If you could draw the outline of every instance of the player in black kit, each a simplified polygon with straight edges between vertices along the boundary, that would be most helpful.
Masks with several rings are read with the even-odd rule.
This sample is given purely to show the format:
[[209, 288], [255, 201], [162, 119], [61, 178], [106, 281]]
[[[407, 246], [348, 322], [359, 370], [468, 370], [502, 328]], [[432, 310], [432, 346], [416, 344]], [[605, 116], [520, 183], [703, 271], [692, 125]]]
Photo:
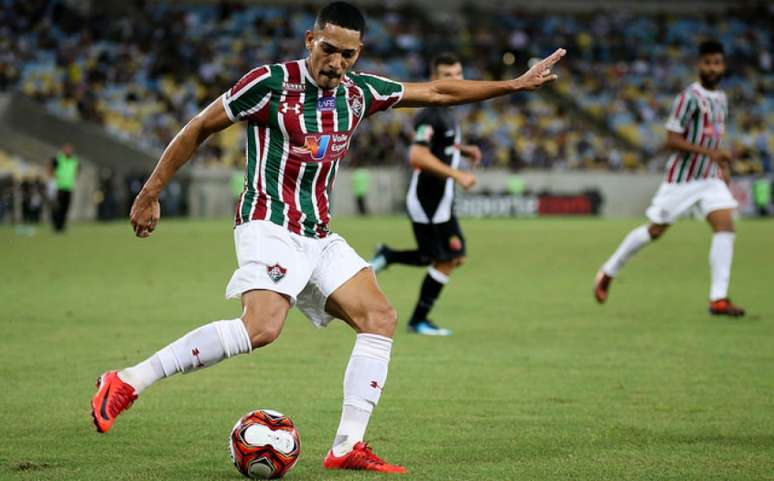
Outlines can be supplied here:
[[[460, 156], [466, 156], [472, 165], [477, 165], [482, 156], [478, 146], [461, 144], [461, 132], [453, 108], [430, 107], [420, 111], [414, 122], [415, 138], [409, 152], [410, 163], [415, 168], [406, 198], [408, 214], [411, 219], [418, 249], [403, 251], [394, 250], [385, 245], [380, 245], [371, 263], [375, 272], [380, 272], [391, 264], [399, 264], [428, 267], [416, 306], [408, 325], [409, 332], [427, 335], [444, 336], [450, 335], [452, 331], [438, 326], [427, 317], [453, 270], [461, 265], [465, 258], [465, 240], [453, 211], [455, 181], [466, 190], [472, 187], [477, 181], [472, 173], [459, 170]], [[432, 79], [463, 79], [463, 69], [459, 60], [454, 54], [444, 53], [434, 58], [431, 64]]]

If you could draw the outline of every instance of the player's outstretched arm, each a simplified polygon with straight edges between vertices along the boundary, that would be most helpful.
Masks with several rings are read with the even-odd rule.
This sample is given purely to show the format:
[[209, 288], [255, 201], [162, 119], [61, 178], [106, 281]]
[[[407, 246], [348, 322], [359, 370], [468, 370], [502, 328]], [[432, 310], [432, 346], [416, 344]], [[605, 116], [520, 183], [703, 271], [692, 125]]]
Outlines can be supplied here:
[[186, 124], [169, 144], [163, 153], [153, 172], [135, 199], [130, 212], [130, 220], [134, 231], [137, 236], [143, 238], [148, 237], [154, 230], [160, 217], [159, 195], [169, 182], [177, 170], [189, 160], [197, 148], [202, 143], [211, 135], [226, 128], [232, 124], [225, 111], [221, 98], [218, 98]]
[[537, 63], [525, 73], [516, 79], [501, 81], [440, 80], [421, 83], [405, 83], [403, 97], [396, 107], [452, 106], [460, 104], [477, 102], [526, 90], [534, 90], [557, 79], [557, 75], [552, 73], [551, 69], [567, 52], [563, 49], [557, 49], [554, 53]]

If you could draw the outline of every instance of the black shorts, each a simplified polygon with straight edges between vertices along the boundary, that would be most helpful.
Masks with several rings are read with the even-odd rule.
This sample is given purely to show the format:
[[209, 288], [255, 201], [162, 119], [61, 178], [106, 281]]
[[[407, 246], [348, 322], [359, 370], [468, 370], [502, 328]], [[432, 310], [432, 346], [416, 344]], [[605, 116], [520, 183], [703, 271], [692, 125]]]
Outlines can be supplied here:
[[448, 222], [437, 224], [412, 223], [414, 233], [419, 251], [424, 256], [436, 261], [449, 261], [466, 255], [466, 247], [465, 240], [456, 218], [452, 217]]

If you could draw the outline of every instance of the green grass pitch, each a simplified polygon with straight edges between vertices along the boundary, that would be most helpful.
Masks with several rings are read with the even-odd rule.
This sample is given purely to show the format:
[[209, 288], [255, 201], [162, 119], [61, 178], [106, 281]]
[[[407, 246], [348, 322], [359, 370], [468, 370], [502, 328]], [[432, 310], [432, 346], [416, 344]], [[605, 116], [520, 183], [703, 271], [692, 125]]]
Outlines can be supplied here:
[[[613, 286], [610, 302], [602, 308], [592, 301], [591, 282], [597, 268], [638, 220], [557, 219], [547, 220], [462, 222], [469, 245], [469, 263], [452, 277], [432, 316], [455, 333], [449, 339], [408, 336], [403, 326], [414, 304], [423, 270], [394, 266], [379, 277], [381, 285], [402, 316], [386, 388], [367, 435], [380, 455], [411, 470], [404, 480], [496, 481], [503, 480], [774, 480], [774, 222], [740, 221], [730, 294], [750, 312], [745, 319], [714, 318], [707, 314], [709, 228], [701, 222], [684, 221], [631, 262]], [[95, 379], [102, 371], [135, 363], [199, 324], [239, 316], [238, 302], [223, 300], [224, 287], [235, 265], [230, 222], [163, 221], [152, 239], [135, 240], [128, 224], [76, 225], [62, 238], [43, 231], [33, 238], [17, 237], [11, 228], [0, 228], [0, 440], [0, 480], [239, 480], [240, 474], [230, 465], [226, 445], [228, 431], [241, 415], [256, 408], [274, 408], [291, 416], [300, 431], [303, 454], [288, 480], [379, 480], [385, 475], [326, 471], [320, 466], [338, 423], [343, 372], [353, 343], [353, 333], [342, 323], [317, 331], [297, 312], [292, 312], [281, 338], [272, 346], [190, 375], [178, 376], [151, 387], [105, 436], [94, 432], [88, 409]], [[334, 226], [366, 258], [379, 240], [405, 248], [414, 245], [409, 223], [403, 218], [335, 220]]]

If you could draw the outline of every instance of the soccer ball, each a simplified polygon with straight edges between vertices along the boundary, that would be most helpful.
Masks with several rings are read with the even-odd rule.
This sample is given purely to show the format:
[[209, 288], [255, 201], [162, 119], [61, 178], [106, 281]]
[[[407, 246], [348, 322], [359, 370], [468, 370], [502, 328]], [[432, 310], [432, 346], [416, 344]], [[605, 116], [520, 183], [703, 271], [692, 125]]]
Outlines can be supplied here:
[[237, 422], [231, 432], [229, 439], [229, 447], [232, 461], [236, 468], [245, 476], [252, 479], [264, 479], [279, 478], [285, 475], [295, 464], [300, 452], [300, 439], [292, 421], [281, 413], [271, 410], [257, 410], [247, 414]]

